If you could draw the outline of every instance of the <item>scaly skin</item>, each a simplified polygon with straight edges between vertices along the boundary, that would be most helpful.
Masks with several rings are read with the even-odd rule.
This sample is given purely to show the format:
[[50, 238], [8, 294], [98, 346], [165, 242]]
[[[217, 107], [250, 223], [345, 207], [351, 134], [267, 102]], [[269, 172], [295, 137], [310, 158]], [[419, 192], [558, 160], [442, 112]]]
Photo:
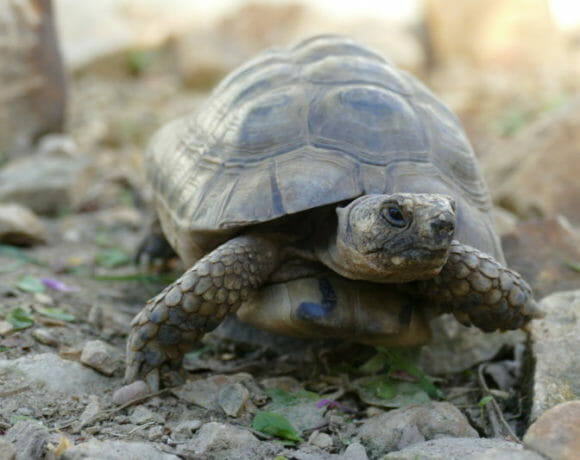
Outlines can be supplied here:
[[[133, 320], [127, 347], [126, 381], [130, 382], [144, 377], [153, 392], [159, 388], [159, 370], [165, 366], [174, 369], [180, 369], [183, 355], [192, 349], [205, 333], [216, 328], [227, 314], [235, 313], [244, 300], [264, 284], [280, 263], [280, 249], [277, 244], [264, 237], [250, 235], [235, 238], [223, 244], [200, 260], [180, 278], [147, 303], [143, 310]], [[500, 329], [518, 329], [534, 318], [542, 316], [534, 300], [530, 287], [518, 274], [475, 248], [453, 241], [450, 246], [449, 257], [440, 273], [432, 279], [403, 284], [407, 291], [435, 310], [450, 312], [465, 325], [473, 324], [485, 331]]]
[[431, 305], [436, 306], [446, 312], [451, 312], [463, 324], [468, 326], [472, 324], [487, 332], [520, 328], [532, 319], [543, 317], [543, 313], [539, 310], [530, 287], [519, 274], [501, 264], [490, 256], [472, 247], [453, 241], [450, 247], [449, 258], [438, 276], [429, 280], [412, 283], [411, 290]]
[[125, 378], [128, 383], [144, 376], [152, 391], [159, 389], [159, 371], [162, 366], [167, 365], [174, 370], [180, 368], [183, 356], [208, 332], [216, 328], [227, 314], [234, 313], [249, 296], [266, 281], [278, 264], [279, 252], [276, 244], [267, 239], [256, 236], [241, 236], [228, 241], [201, 259], [178, 279], [149, 301], [140, 313], [133, 319], [127, 345], [126, 371]]

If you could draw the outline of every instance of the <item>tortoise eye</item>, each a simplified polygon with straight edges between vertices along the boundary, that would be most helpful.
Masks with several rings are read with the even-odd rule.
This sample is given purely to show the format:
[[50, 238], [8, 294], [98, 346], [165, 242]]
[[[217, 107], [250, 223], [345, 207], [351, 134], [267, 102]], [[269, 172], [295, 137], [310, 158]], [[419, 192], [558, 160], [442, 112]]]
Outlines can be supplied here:
[[395, 227], [401, 228], [406, 226], [406, 221], [403, 214], [401, 210], [398, 206], [394, 205], [390, 205], [382, 211], [382, 215], [388, 223]]

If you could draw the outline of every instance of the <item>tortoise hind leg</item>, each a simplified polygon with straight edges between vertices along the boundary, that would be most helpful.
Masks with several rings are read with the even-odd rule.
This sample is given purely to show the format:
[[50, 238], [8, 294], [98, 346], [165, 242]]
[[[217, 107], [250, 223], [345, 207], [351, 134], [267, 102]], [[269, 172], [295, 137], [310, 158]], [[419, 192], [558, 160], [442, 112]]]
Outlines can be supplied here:
[[214, 329], [227, 314], [235, 312], [244, 300], [263, 284], [278, 265], [279, 253], [278, 246], [267, 238], [249, 235], [237, 237], [223, 244], [197, 262], [177, 280], [148, 302], [141, 312], [133, 319], [127, 345], [126, 370], [125, 379], [128, 383], [144, 376], [152, 391], [159, 389], [159, 368], [167, 364], [172, 368], [179, 368], [184, 354], [192, 349], [205, 333]]
[[149, 226], [148, 234], [142, 240], [137, 248], [134, 258], [134, 263], [148, 268], [158, 262], [162, 265], [172, 258], [177, 256], [177, 255], [167, 240], [163, 233], [159, 219], [156, 216]]
[[422, 297], [440, 306], [444, 311], [453, 313], [463, 325], [474, 325], [487, 332], [499, 329], [519, 329], [532, 319], [544, 316], [535, 301], [530, 287], [519, 274], [501, 264], [490, 256], [472, 247], [453, 241], [450, 248], [449, 258], [440, 273], [434, 279], [413, 283]]

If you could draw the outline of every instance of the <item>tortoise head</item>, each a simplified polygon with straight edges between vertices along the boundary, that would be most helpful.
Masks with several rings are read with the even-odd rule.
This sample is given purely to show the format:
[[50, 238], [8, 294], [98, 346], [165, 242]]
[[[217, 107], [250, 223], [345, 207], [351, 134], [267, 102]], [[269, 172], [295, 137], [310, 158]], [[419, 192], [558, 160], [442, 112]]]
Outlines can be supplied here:
[[389, 195], [365, 195], [351, 202], [347, 206], [337, 208], [338, 226], [335, 238], [319, 256], [326, 265], [347, 278], [386, 283], [396, 283], [431, 278], [437, 275], [447, 260], [449, 247], [455, 233], [455, 204], [452, 198], [445, 195], [433, 194], [396, 193]]

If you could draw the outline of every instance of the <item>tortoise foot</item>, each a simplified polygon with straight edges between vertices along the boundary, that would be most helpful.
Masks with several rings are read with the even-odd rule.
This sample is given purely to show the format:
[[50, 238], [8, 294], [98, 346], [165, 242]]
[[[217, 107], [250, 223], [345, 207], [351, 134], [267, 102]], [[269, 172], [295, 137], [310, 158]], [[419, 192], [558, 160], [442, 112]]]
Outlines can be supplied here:
[[258, 237], [244, 236], [235, 238], [225, 243], [201, 259], [178, 279], [149, 301], [132, 322], [127, 344], [126, 369], [125, 379], [128, 383], [141, 378], [147, 381], [152, 391], [158, 390], [160, 383], [159, 369], [180, 370], [184, 354], [192, 350], [205, 333], [215, 329], [227, 314], [234, 313], [245, 299], [265, 281], [277, 265], [277, 255], [276, 246], [268, 240]]
[[166, 265], [169, 260], [177, 256], [175, 252], [163, 234], [159, 221], [156, 218], [150, 226], [149, 232], [140, 243], [134, 256], [134, 262], [140, 266], [148, 268], [158, 266], [162, 267]]
[[532, 319], [544, 317], [533, 297], [532, 290], [519, 274], [503, 265], [490, 256], [474, 248], [454, 241], [451, 246], [448, 260], [439, 274], [431, 280], [418, 282], [419, 291], [424, 298], [435, 301], [444, 311], [451, 312], [464, 325], [474, 325], [487, 332], [502, 330], [520, 329]]

